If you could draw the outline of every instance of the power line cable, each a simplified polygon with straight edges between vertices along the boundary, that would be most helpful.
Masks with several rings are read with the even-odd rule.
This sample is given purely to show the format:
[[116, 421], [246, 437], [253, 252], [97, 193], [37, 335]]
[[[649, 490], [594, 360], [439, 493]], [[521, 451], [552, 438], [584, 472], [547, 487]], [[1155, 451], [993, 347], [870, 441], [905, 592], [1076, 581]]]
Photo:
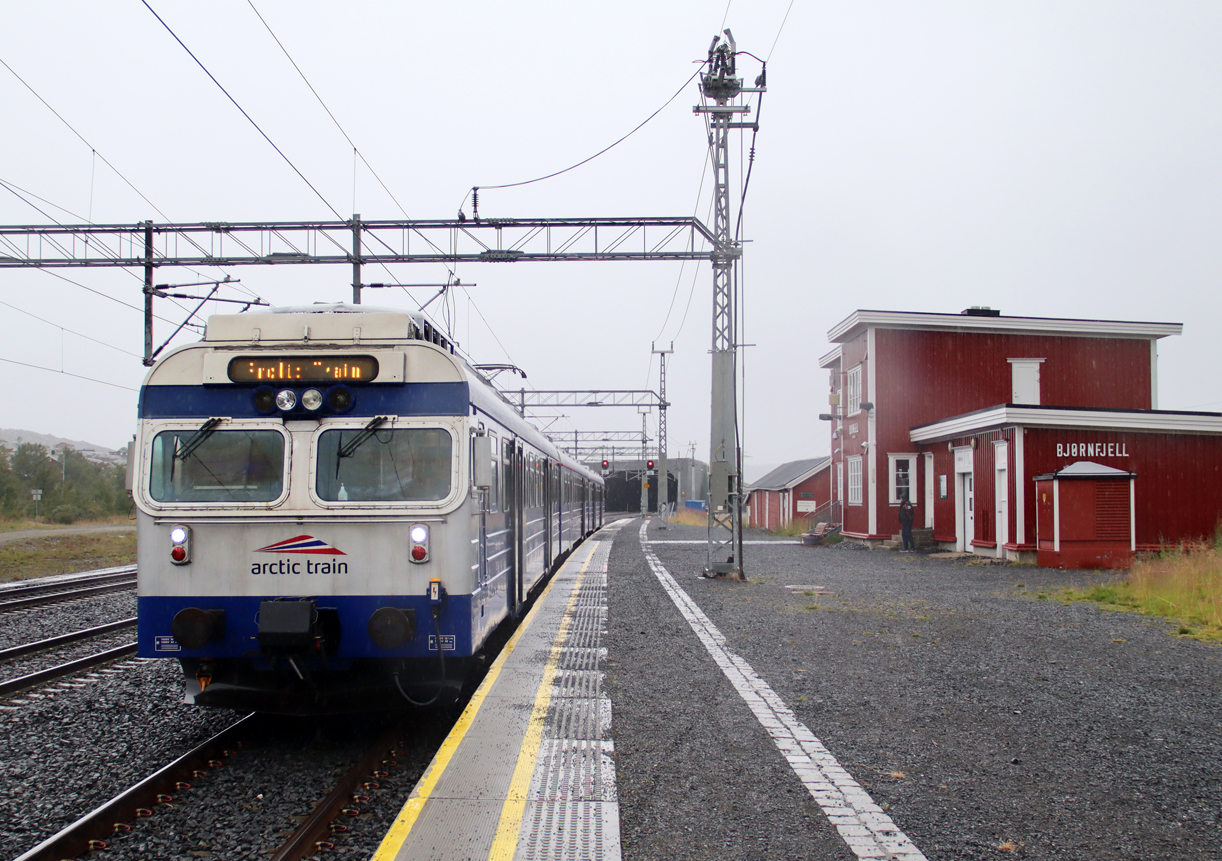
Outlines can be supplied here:
[[188, 54], [191, 58], [277, 153], [335, 216], [339, 220], [345, 220], [338, 212], [264, 131], [189, 48], [185, 44], [174, 31], [149, 4], [146, 0], [141, 0], [142, 4], [152, 13], [172, 37]]
[[107, 159], [96, 150], [91, 143], [56, 110], [28, 83], [6, 62], [0, 57], [0, 63], [14, 75], [20, 83], [24, 86], [49, 110], [83, 143], [87, 146], [118, 176], [143, 200], [168, 222], [172, 220], [146, 196], [120, 171]]
[[62, 370], [18, 361], [0, 357], [0, 362], [4, 362], [25, 367], [62, 374], [68, 376], [84, 380], [138, 393], [139, 389], [73, 373]]
[[[6, 62], [0, 57], [0, 63], [41, 103], [83, 143], [90, 148], [94, 161], [99, 158], [131, 189], [166, 221], [171, 221], [168, 215], [157, 206], [102, 154], [37, 91]], [[92, 224], [93, 180], [91, 175], [90, 215], [87, 219], [40, 197], [37, 198], [87, 223]], [[258, 298], [257, 294], [244, 285], [234, 285], [239, 287], [249, 294]], [[189, 242], [202, 252], [202, 248], [188, 237]], [[189, 271], [200, 274], [197, 270], [188, 268]]]
[[601, 156], [626, 140], [646, 125], [674, 101], [683, 91], [700, 73], [707, 61], [702, 61], [699, 68], [693, 73], [667, 101], [629, 132], [601, 150], [586, 158], [570, 166], [533, 179], [496, 185], [488, 185], [476, 186], [471, 189], [460, 205], [460, 209], [472, 192], [476, 192], [480, 190], [512, 188], [531, 184], [553, 178], [573, 170]]
[[143, 358], [139, 355], [131, 352], [122, 348], [79, 332], [73, 330], [6, 302], [0, 299], [0, 304], [52, 326], [103, 346], [105, 346], [135, 358]]
[[794, 0], [790, 0], [789, 4], [771, 48], [764, 62], [768, 62], [771, 58], [781, 34], [784, 28], [791, 10], [794, 4]]

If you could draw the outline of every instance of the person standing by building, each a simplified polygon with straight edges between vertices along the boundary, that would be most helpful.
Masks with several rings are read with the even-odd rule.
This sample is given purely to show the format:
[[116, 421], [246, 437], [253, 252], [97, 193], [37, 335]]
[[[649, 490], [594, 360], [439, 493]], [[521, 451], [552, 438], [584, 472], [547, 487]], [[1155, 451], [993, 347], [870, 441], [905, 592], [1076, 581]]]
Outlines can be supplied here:
[[900, 506], [898, 516], [901, 527], [903, 544], [903, 550], [915, 550], [915, 544], [912, 533], [912, 529], [914, 520], [914, 508], [905, 492]]

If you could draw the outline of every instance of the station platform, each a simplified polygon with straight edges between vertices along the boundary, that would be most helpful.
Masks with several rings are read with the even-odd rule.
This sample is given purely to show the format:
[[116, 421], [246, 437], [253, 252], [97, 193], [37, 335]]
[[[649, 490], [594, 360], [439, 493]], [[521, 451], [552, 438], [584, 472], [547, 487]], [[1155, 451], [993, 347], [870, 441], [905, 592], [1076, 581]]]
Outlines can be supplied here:
[[453, 861], [472, 859], [620, 859], [619, 816], [610, 730], [611, 708], [603, 689], [601, 664], [606, 650], [600, 645], [606, 619], [607, 565], [614, 539], [628, 520], [610, 524], [577, 547], [549, 583], [493, 665], [398, 816], [373, 858], [379, 861]]
[[[376, 861], [438, 861], [568, 859], [572, 861], [618, 861], [623, 855], [620, 798], [631, 799], [633, 822], [652, 823], [650, 858], [872, 858], [924, 861], [925, 857], [763, 679], [735, 650], [683, 586], [712, 583], [694, 576], [704, 543], [693, 528], [662, 530], [644, 518], [613, 521], [577, 548], [563, 565], [496, 661], [373, 856]], [[609, 571], [619, 598], [608, 615]], [[617, 766], [630, 792], [617, 787]], [[682, 586], [667, 564], [681, 569]]]

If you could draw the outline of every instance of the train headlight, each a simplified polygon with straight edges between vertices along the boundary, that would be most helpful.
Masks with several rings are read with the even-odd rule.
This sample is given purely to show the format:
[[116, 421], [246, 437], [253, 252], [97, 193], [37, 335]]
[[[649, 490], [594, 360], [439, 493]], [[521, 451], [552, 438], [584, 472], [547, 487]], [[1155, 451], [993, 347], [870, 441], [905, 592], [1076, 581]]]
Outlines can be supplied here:
[[169, 535], [171, 544], [170, 551], [171, 562], [176, 565], [185, 565], [191, 561], [191, 527], [184, 525], [176, 525], [171, 528]]
[[284, 389], [277, 393], [275, 399], [276, 406], [283, 411], [290, 411], [297, 405], [297, 396], [291, 389]]
[[308, 389], [301, 395], [301, 403], [304, 408], [310, 411], [316, 411], [321, 407], [324, 399], [322, 393], [316, 389]]
[[269, 386], [262, 386], [254, 390], [253, 397], [253, 406], [260, 414], [269, 414], [276, 409], [276, 394], [274, 389]]
[[354, 398], [351, 389], [343, 385], [336, 385], [329, 389], [326, 398], [328, 406], [334, 413], [343, 413], [347, 411], [352, 407]]
[[429, 560], [429, 527], [423, 524], [416, 524], [409, 528], [409, 559], [415, 563], [422, 563]]

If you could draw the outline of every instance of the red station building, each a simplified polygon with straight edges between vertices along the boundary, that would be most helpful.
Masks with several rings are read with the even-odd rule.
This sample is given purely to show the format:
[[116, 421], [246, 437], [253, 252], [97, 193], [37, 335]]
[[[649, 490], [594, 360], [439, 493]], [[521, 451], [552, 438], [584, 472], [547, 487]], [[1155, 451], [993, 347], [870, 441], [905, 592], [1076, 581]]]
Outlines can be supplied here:
[[898, 506], [906, 493], [916, 507], [915, 527], [931, 530], [932, 539], [948, 549], [1060, 567], [1114, 567], [1128, 565], [1135, 551], [1212, 536], [1222, 513], [1222, 414], [1157, 410], [1157, 341], [1182, 332], [1182, 324], [1001, 316], [989, 308], [970, 308], [960, 315], [858, 310], [830, 330], [828, 339], [837, 346], [819, 360], [831, 376], [832, 492], [843, 504], [844, 536], [873, 546], [899, 533]]
[[831, 498], [830, 457], [786, 462], [751, 484], [747, 504], [749, 525], [768, 529], [784, 528], [795, 518], [814, 514], [822, 508], [826, 509]]

